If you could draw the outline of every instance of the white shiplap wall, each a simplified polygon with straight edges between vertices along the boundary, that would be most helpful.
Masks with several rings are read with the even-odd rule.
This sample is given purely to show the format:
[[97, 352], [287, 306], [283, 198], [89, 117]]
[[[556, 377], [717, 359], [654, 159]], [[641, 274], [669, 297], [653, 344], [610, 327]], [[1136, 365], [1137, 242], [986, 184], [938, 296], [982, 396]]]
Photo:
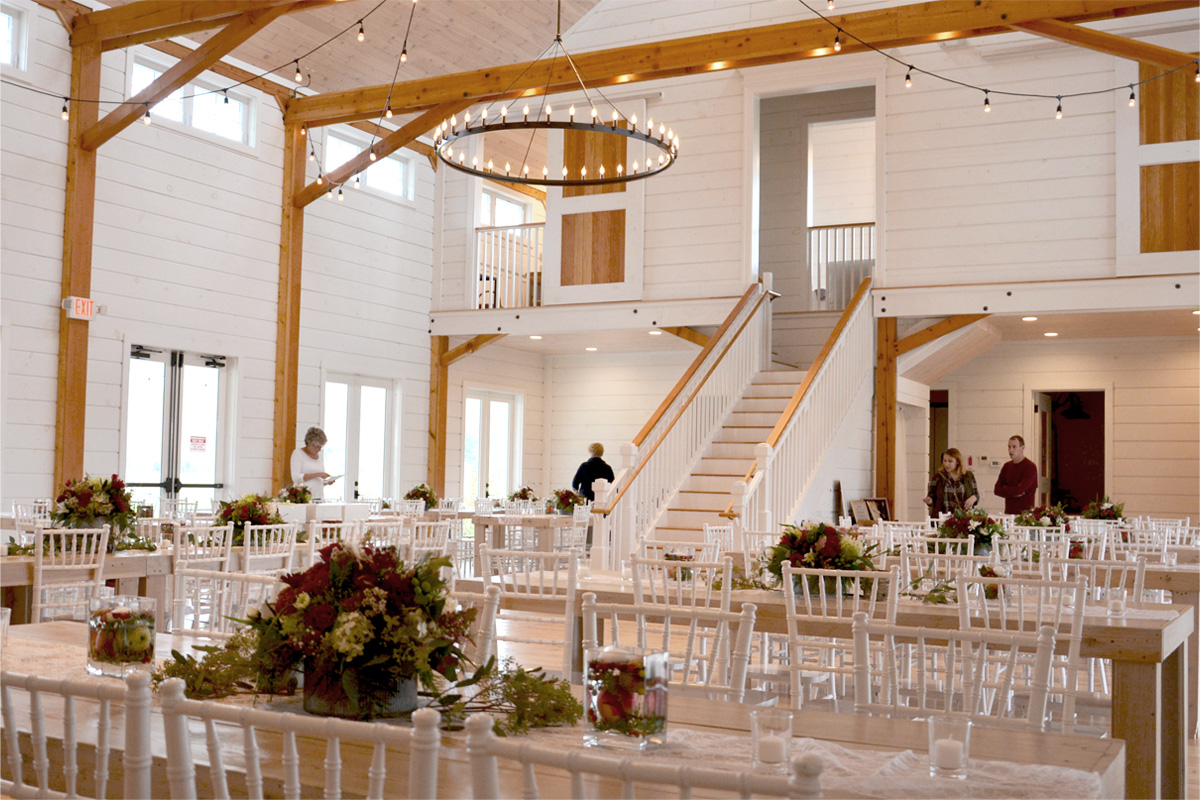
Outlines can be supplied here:
[[835, 480], [841, 484], [844, 514], [849, 515], [849, 505], [852, 500], [873, 496], [872, 486], [873, 442], [874, 433], [872, 422], [873, 380], [868, 376], [853, 397], [844, 422], [839, 429], [824, 460], [813, 479], [793, 521], [814, 521], [837, 522], [833, 512], [833, 490]]
[[[933, 387], [950, 389], [951, 419], [950, 442], [968, 456], [1005, 460], [1005, 440], [1016, 432], [1030, 440], [1030, 422], [1026, 418], [1027, 398], [1032, 391], [1104, 390], [1107, 394], [1105, 407], [1112, 410], [1105, 427], [1110, 431], [1111, 452], [1106, 452], [1106, 492], [1125, 504], [1126, 514], [1200, 518], [1200, 373], [1197, 368], [1197, 344], [1194, 338], [1139, 338], [1124, 340], [1084, 340], [1012, 342], [998, 344]], [[999, 470], [976, 466], [984, 508], [1001, 511], [1004, 503], [991, 492]]]
[[[90, 324], [87, 423], [84, 468], [93, 474], [120, 471], [126, 356], [130, 343], [227, 355], [234, 392], [231, 423], [236, 433], [226, 493], [270, 490], [276, 316], [278, 271], [282, 129], [273, 101], [258, 95], [256, 147], [240, 148], [166, 124], [132, 125], [99, 151], [92, 295], [107, 311]], [[432, 251], [432, 173], [425, 161], [417, 159], [417, 203], [400, 204], [361, 192], [334, 206], [321, 201], [308, 208], [305, 244], [309, 254], [303, 287], [298, 421], [300, 429], [320, 421], [320, 366], [394, 381], [406, 389], [401, 476], [424, 476], [428, 348], [424, 316], [428, 313]], [[59, 105], [12, 86], [4, 86], [2, 177], [4, 370], [3, 501], [51, 494], [55, 408], [66, 125], [58, 118]], [[65, 30], [50, 11], [39, 10], [30, 81], [41, 88], [67, 93], [70, 59]], [[116, 98], [125, 95], [127, 54], [114, 52], [103, 59], [102, 96]]]

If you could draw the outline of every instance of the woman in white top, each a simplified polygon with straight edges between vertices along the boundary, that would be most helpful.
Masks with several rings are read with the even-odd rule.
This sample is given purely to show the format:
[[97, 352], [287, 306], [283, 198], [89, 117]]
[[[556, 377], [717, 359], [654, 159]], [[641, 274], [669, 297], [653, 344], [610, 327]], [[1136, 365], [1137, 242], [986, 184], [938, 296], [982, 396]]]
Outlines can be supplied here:
[[309, 486], [314, 501], [323, 499], [323, 487], [335, 481], [325, 469], [321, 452], [328, 439], [322, 429], [314, 426], [308, 429], [304, 437], [305, 445], [293, 452], [291, 459], [291, 474], [294, 485], [303, 484]]

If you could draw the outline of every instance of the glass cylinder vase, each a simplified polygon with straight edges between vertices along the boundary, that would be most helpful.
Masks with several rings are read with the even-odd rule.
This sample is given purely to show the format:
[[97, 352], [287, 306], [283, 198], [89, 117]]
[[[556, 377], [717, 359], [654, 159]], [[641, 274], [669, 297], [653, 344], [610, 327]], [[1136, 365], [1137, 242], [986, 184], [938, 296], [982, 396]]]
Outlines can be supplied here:
[[610, 646], [586, 651], [585, 705], [588, 725], [584, 738], [584, 745], [637, 750], [654, 748], [665, 743], [667, 724], [668, 654], [664, 651]]
[[117, 595], [110, 597], [94, 597], [89, 600], [87, 671], [92, 674], [119, 677], [124, 677], [136, 669], [152, 670], [155, 648], [155, 599], [146, 597]]

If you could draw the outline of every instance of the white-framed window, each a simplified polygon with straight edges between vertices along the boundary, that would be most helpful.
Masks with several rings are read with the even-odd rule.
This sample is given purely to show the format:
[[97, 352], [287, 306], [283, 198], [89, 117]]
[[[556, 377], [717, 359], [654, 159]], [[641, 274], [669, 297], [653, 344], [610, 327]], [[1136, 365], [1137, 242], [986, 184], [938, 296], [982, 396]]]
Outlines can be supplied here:
[[504, 227], [520, 225], [530, 222], [532, 214], [532, 205], [527, 202], [523, 202], [503, 193], [484, 188], [481, 192], [481, 202], [479, 222], [479, 227]]
[[24, 72], [28, 69], [29, 32], [31, 16], [29, 10], [10, 2], [0, 2], [0, 66]]
[[[367, 188], [376, 192], [410, 201], [415, 199], [414, 170], [411, 159], [399, 153], [395, 153], [369, 164], [363, 171], [348, 182], [351, 188]], [[369, 146], [369, 140], [339, 131], [326, 130], [325, 147], [322, 162], [325, 172], [332, 171], [359, 154]]]
[[397, 413], [398, 393], [391, 382], [382, 379], [327, 372], [323, 384], [323, 412], [322, 427], [328, 438], [323, 454], [326, 471], [333, 475], [345, 476], [324, 489], [324, 500], [334, 502], [350, 502], [364, 498], [383, 498], [393, 494], [396, 480], [396, 461], [399, 450]]
[[519, 395], [468, 388], [464, 400], [463, 431], [463, 473], [462, 498], [490, 497], [502, 498], [521, 485], [521, 448], [523, 433], [523, 398]]
[[[253, 102], [250, 96], [235, 90], [228, 91], [218, 84], [198, 78], [183, 86], [152, 107], [152, 115], [228, 140], [245, 145], [253, 145]], [[140, 56], [134, 56], [130, 70], [130, 96], [137, 94], [164, 73], [167, 67]]]

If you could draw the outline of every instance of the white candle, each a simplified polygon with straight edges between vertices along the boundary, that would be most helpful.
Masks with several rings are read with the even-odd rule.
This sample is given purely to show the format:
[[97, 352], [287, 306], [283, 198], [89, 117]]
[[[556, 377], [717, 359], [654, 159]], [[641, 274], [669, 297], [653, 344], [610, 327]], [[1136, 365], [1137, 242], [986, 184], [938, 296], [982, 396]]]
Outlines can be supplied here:
[[1112, 614], [1123, 614], [1125, 611], [1125, 601], [1120, 599], [1111, 599], [1108, 603], [1108, 611]]
[[933, 753], [934, 765], [941, 769], [958, 769], [964, 766], [964, 744], [956, 739], [939, 739], [934, 742]]
[[759, 761], [773, 764], [783, 762], [786, 758], [786, 743], [782, 737], [774, 735], [769, 735], [759, 738], [758, 751]]

